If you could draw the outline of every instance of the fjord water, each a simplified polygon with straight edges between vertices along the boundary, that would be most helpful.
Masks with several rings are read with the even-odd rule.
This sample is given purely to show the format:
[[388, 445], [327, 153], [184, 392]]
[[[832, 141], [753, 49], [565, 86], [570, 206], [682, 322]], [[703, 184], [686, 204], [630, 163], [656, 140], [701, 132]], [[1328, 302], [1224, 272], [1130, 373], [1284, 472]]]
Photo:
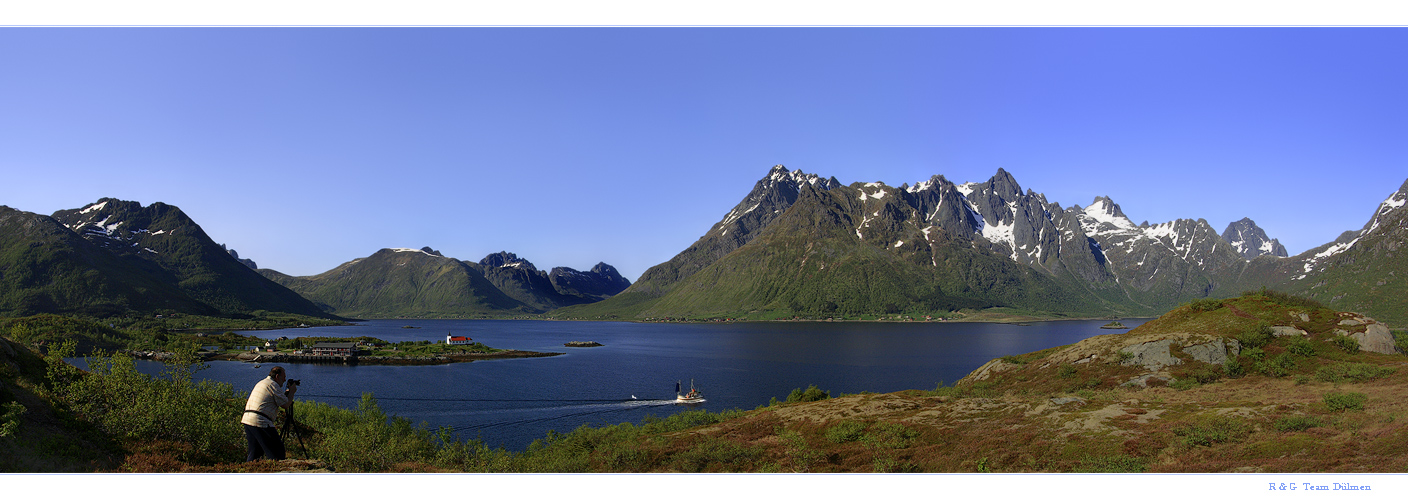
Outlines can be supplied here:
[[[561, 356], [420, 366], [285, 364], [290, 378], [303, 380], [298, 397], [353, 409], [363, 393], [371, 393], [385, 412], [429, 425], [431, 429], [450, 425], [462, 439], [479, 438], [492, 447], [520, 450], [552, 429], [565, 433], [582, 425], [605, 426], [624, 422], [639, 423], [647, 416], [664, 417], [690, 409], [752, 409], [812, 384], [833, 394], [932, 389], [942, 381], [950, 384], [990, 359], [1068, 344], [1096, 335], [1121, 332], [1098, 328], [1107, 321], [1034, 322], [1026, 326], [986, 323], [750, 323], [709, 324], [464, 320], [377, 320], [351, 326], [240, 333], [266, 338], [305, 336], [374, 337], [393, 342], [412, 340], [443, 341], [446, 334], [465, 335], [495, 348], [565, 353]], [[248, 362], [213, 362], [197, 376], [232, 384], [238, 394], [247, 394], [272, 365], [255, 368]], [[673, 404], [677, 380], [688, 390], [692, 380], [707, 402], [689, 406]], [[602, 347], [566, 348], [568, 341], [597, 341]], [[1132, 329], [1146, 320], [1121, 320]]]

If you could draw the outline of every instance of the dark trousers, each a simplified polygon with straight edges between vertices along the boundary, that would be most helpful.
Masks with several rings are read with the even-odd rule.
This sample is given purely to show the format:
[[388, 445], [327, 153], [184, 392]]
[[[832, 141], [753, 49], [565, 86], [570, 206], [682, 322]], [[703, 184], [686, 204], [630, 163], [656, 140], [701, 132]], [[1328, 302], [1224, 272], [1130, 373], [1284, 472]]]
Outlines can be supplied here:
[[248, 445], [247, 462], [256, 460], [262, 457], [274, 460], [285, 460], [285, 448], [275, 427], [257, 427], [242, 423]]

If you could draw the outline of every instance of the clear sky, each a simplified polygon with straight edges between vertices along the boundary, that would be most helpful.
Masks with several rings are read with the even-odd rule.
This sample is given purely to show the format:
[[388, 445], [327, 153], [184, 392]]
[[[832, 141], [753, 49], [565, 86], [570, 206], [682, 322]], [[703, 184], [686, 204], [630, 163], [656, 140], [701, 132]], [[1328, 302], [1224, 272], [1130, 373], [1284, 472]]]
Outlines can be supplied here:
[[984, 181], [1004, 167], [1022, 184], [1067, 207], [1110, 195], [1136, 223], [1204, 217], [1220, 232], [1230, 222], [1249, 216], [1295, 255], [1364, 225], [1378, 205], [1408, 179], [1408, 28], [31, 28], [0, 28], [0, 204], [44, 215], [111, 197], [180, 206], [213, 237], [264, 267], [295, 275], [313, 275], [386, 247], [432, 247], [451, 257], [476, 261], [493, 251], [511, 251], [545, 269], [560, 265], [584, 270], [603, 260], [631, 279], [688, 247], [731, 209], [774, 164], [851, 182], [915, 183], [940, 173], [955, 182]]

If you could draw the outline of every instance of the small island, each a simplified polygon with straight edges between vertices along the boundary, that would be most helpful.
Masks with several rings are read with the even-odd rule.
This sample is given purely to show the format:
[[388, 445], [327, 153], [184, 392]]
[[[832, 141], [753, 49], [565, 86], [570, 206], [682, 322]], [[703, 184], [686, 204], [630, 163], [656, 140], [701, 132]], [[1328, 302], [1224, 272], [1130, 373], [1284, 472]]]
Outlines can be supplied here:
[[599, 347], [604, 345], [594, 341], [572, 341], [564, 344], [564, 346], [569, 347]]
[[1127, 329], [1129, 328], [1118, 321], [1113, 321], [1102, 326], [1099, 328], [1106, 329]]
[[275, 341], [265, 342], [264, 346], [246, 350], [223, 350], [205, 353], [205, 360], [230, 360], [263, 363], [325, 363], [348, 364], [423, 365], [469, 362], [478, 360], [524, 358], [557, 356], [563, 353], [539, 352], [492, 348], [464, 337], [449, 337], [443, 342], [424, 340], [391, 343], [374, 337], [337, 338], [333, 337], [299, 337], [292, 339], [285, 337]]

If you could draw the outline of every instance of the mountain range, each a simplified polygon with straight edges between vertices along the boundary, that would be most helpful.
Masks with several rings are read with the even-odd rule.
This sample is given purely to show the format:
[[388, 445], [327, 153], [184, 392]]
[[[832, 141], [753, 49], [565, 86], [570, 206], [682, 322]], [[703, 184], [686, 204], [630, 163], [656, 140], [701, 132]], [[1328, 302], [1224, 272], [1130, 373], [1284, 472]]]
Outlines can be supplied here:
[[296, 277], [263, 268], [212, 240], [177, 207], [109, 199], [46, 216], [0, 207], [0, 315], [52, 312], [100, 315], [166, 310], [231, 316], [271, 311], [342, 317], [480, 317], [545, 313], [558, 318], [626, 319], [739, 317], [762, 318], [816, 318], [904, 313], [945, 316], [957, 311], [997, 307], [1043, 316], [1154, 316], [1192, 299], [1229, 296], [1264, 287], [1309, 297], [1399, 325], [1408, 321], [1408, 285], [1395, 274], [1407, 270], [1401, 248], [1408, 239], [1408, 182], [1382, 202], [1363, 228], [1293, 257], [1249, 218], [1233, 222], [1219, 235], [1203, 218], [1135, 224], [1114, 200], [1101, 196], [1085, 206], [1064, 207], [1027, 188], [1002, 168], [986, 182], [955, 183], [939, 175], [915, 184], [851, 183], [777, 166], [696, 242], [631, 283], [604, 262], [585, 272], [559, 267], [545, 272], [508, 251], [472, 261], [449, 258], [432, 249], [385, 249], [314, 276]]
[[403, 248], [383, 249], [365, 258], [353, 260], [321, 274], [307, 277], [291, 277], [270, 269], [259, 270], [262, 275], [311, 299], [328, 312], [348, 317], [384, 318], [389, 317], [467, 317], [538, 313], [568, 305], [595, 302], [627, 288], [631, 284], [610, 265], [600, 263], [587, 273], [560, 266], [549, 272], [539, 271], [532, 263], [507, 252], [492, 254], [477, 262], [456, 260], [426, 246], [420, 250]]
[[[620, 291], [631, 285], [612, 267], [603, 263], [584, 273], [563, 266], [546, 273], [507, 252], [488, 257], [484, 264], [450, 259], [433, 250], [386, 249], [313, 277], [294, 277], [266, 269], [213, 240], [179, 208], [158, 202], [145, 207], [136, 202], [105, 198], [80, 209], [60, 210], [49, 217], [0, 206], [0, 316], [23, 316], [44, 313], [78, 314], [99, 317], [133, 314], [168, 313], [245, 317], [265, 312], [291, 313], [319, 317], [467, 317], [538, 313], [565, 305], [590, 303]], [[496, 256], [508, 259], [500, 264], [489, 264]]]
[[1002, 168], [987, 182], [956, 184], [939, 175], [913, 185], [893, 187], [880, 183], [854, 183], [845, 187], [835, 180], [777, 166], [755, 185], [751, 192], [695, 243], [666, 262], [649, 269], [627, 290], [602, 302], [554, 311], [558, 317], [606, 318], [695, 317], [746, 315], [822, 317], [859, 314], [940, 313], [956, 309], [1001, 306], [1052, 316], [1077, 315], [1150, 316], [1192, 299], [1229, 296], [1264, 286], [1326, 300], [1332, 307], [1353, 308], [1387, 321], [1408, 322], [1396, 275], [1406, 264], [1398, 249], [1408, 236], [1402, 208], [1408, 184], [1390, 196], [1361, 231], [1347, 233], [1337, 241], [1292, 257], [1249, 218], [1232, 223], [1220, 236], [1204, 219], [1179, 219], [1158, 224], [1135, 224], [1109, 197], [1096, 197], [1088, 206], [1063, 207], [1022, 186]]

